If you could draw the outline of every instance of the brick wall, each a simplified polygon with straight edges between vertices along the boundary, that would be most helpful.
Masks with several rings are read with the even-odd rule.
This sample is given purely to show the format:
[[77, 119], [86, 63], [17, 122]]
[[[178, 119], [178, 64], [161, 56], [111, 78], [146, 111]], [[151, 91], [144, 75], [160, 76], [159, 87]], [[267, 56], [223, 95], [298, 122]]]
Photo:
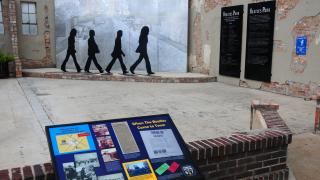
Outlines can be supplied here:
[[19, 58], [19, 49], [18, 45], [19, 43], [18, 38], [17, 19], [16, 2], [13, 0], [9, 0], [9, 22], [11, 39], [12, 51], [13, 56], [14, 54], [15, 60], [15, 76], [18, 77], [22, 77], [22, 67], [21, 62]]
[[[37, 14], [38, 28], [39, 36], [43, 36], [42, 40], [33, 35], [32, 38], [26, 40], [25, 36], [21, 35], [22, 31], [21, 22], [21, 14], [18, 12], [21, 10], [20, 3], [23, 1], [11, 0], [3, 0], [3, 14], [5, 33], [6, 37], [8, 34], [8, 38], [0, 39], [0, 43], [4, 43], [6, 45], [0, 50], [2, 50], [15, 56], [15, 61], [9, 64], [10, 76], [22, 77], [22, 68], [55, 68], [56, 66], [54, 60], [54, 41], [51, 40], [55, 37], [51, 32], [54, 28], [54, 22], [52, 16], [53, 16], [51, 8], [53, 8], [54, 3], [50, 1], [46, 2], [39, 0], [34, 0], [34, 2], [37, 2]], [[40, 58], [32, 59], [26, 59], [25, 53], [23, 49], [31, 44], [36, 46], [40, 45], [44, 45], [39, 49], [44, 51], [44, 56]], [[27, 57], [31, 57], [30, 56], [35, 53], [31, 51], [27, 53]], [[45, 19], [45, 24], [40, 23]]]
[[[315, 95], [320, 92], [320, 84], [318, 83], [313, 82], [305, 83], [301, 83], [292, 81], [288, 81], [284, 83], [283, 83], [274, 82], [268, 83], [263, 82], [258, 89], [265, 91], [289, 96], [305, 98], [310, 98], [310, 97]], [[256, 88], [249, 85], [246, 81], [242, 80], [239, 80], [239, 86], [241, 87], [252, 88]]]
[[38, 180], [55, 180], [55, 176], [53, 170], [52, 164], [50, 163], [46, 163], [44, 164], [40, 164], [32, 166], [28, 166], [17, 168], [13, 168], [10, 170], [0, 170], [0, 179], [3, 180], [11, 180], [9, 179], [16, 180], [22, 180], [20, 179], [31, 180], [35, 179]]
[[21, 60], [23, 68], [26, 69], [43, 68], [56, 68], [56, 64], [53, 63], [53, 59], [50, 57], [46, 57], [40, 60], [24, 59], [22, 58]]
[[[203, 140], [187, 143], [193, 158], [199, 166], [201, 173], [208, 179], [288, 179], [289, 171], [286, 163], [287, 161], [287, 149], [292, 140], [292, 133], [277, 112], [279, 106], [277, 104], [269, 103], [262, 103], [258, 101], [253, 101], [251, 106], [252, 110], [252, 120], [255, 119], [264, 120], [267, 127], [255, 130], [245, 133], [234, 133], [229, 137], [225, 137]], [[256, 111], [259, 111], [262, 119], [254, 117]]]
[[[264, 121], [265, 126], [245, 133], [235, 133], [228, 137], [223, 137], [196, 141], [187, 143], [189, 149], [194, 160], [199, 167], [200, 171], [208, 180], [223, 179], [265, 179], [284, 180], [289, 178], [289, 170], [287, 166], [287, 152], [288, 146], [292, 141], [292, 133], [278, 113], [279, 105], [272, 103], [264, 103], [257, 101], [253, 101], [251, 107], [252, 112], [251, 125], [255, 121]], [[0, 170], [0, 180], [17, 179], [26, 179], [53, 180], [55, 176], [53, 170], [51, 163], [41, 164], [42, 165], [27, 166], [19, 168], [14, 168], [10, 170]], [[255, 117], [258, 111], [262, 116]]]

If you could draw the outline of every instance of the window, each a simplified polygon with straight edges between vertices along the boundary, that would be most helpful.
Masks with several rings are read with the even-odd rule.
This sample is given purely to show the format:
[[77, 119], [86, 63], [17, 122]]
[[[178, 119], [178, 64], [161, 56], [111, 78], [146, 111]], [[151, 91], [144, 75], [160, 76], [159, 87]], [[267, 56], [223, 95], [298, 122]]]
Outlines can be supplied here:
[[36, 3], [30, 2], [23, 2], [22, 4], [21, 2], [22, 14], [22, 34], [25, 35], [37, 35], [37, 28], [36, 11]]
[[2, 1], [0, 0], [0, 34], [4, 34], [4, 27], [3, 20], [2, 5]]

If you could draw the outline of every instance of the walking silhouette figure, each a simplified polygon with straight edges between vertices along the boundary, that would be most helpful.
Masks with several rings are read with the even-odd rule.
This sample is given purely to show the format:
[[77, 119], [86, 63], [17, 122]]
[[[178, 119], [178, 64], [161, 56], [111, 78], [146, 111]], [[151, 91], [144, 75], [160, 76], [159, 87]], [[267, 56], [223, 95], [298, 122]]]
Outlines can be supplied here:
[[75, 39], [77, 32], [77, 30], [76, 29], [72, 29], [70, 32], [70, 34], [68, 38], [68, 47], [66, 57], [61, 66], [61, 70], [65, 72], [67, 72], [66, 69], [66, 65], [69, 59], [70, 55], [71, 55], [74, 61], [74, 63], [76, 67], [78, 73], [81, 72], [81, 69], [77, 61], [76, 57], [75, 53], [76, 55], [75, 44]]
[[111, 54], [112, 58], [113, 58], [106, 68], [106, 72], [110, 74], [110, 71], [116, 60], [117, 59], [119, 59], [120, 65], [121, 63], [121, 68], [123, 72], [124, 75], [128, 73], [127, 69], [123, 61], [122, 54], [125, 58], [125, 55], [123, 51], [122, 52], [121, 39], [123, 33], [122, 30], [118, 30], [120, 31], [117, 31], [117, 36], [115, 40], [115, 44], [113, 52]]
[[90, 73], [92, 73], [89, 71], [91, 63], [92, 60], [99, 71], [101, 73], [103, 73], [103, 69], [102, 68], [97, 61], [95, 54], [98, 53], [100, 53], [100, 51], [97, 44], [96, 43], [94, 38], [95, 34], [95, 32], [94, 30], [90, 30], [89, 33], [90, 38], [88, 40], [88, 58], [85, 67], [85, 72]]
[[147, 51], [148, 36], [149, 32], [149, 28], [146, 26], [144, 26], [141, 30], [140, 36], [139, 39], [139, 45], [137, 49], [136, 50], [137, 53], [140, 53], [140, 55], [138, 59], [130, 68], [130, 72], [133, 74], [135, 74], [134, 71], [137, 66], [141, 63], [142, 59], [145, 59], [146, 67], [148, 75], [154, 74], [156, 73], [152, 72], [150, 63]]

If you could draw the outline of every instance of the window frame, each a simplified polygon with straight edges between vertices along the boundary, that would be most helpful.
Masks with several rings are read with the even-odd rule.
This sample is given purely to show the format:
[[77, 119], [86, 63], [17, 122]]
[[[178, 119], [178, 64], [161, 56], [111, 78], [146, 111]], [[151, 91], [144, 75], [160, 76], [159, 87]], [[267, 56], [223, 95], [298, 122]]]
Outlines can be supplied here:
[[[22, 29], [21, 27], [22, 35], [27, 36], [37, 36], [38, 34], [38, 28], [37, 11], [37, 3], [35, 2], [30, 2], [22, 1], [20, 5], [21, 7], [21, 23]], [[34, 7], [34, 12], [30, 12], [30, 5], [33, 5]], [[28, 12], [24, 12], [24, 8], [22, 8], [26, 5], [28, 9]], [[30, 22], [31, 20], [30, 15], [33, 15], [34, 17], [34, 22]], [[30, 29], [33, 27], [35, 27], [35, 33]], [[27, 22], [25, 22], [25, 16], [27, 16]], [[25, 32], [25, 28], [26, 26], [28, 30], [26, 31]]]
[[5, 34], [4, 23], [3, 11], [3, 7], [2, 0], [0, 0], [0, 15], [1, 17], [0, 26], [2, 26], [3, 31], [0, 31], [0, 35], [4, 35]]

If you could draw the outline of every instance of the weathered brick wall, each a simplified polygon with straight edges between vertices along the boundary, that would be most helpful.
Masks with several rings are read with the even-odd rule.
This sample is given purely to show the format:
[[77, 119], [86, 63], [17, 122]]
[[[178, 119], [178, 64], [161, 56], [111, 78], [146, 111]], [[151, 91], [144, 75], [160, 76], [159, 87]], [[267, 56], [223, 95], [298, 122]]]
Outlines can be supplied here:
[[15, 59], [14, 68], [15, 66], [15, 76], [18, 77], [22, 77], [22, 67], [21, 62], [19, 58], [19, 45], [18, 37], [17, 18], [17, 11], [16, 2], [13, 0], [9, 0], [9, 8], [8, 12], [9, 16], [9, 23], [11, 40], [12, 50], [12, 54], [14, 55]]
[[[36, 2], [37, 18], [38, 27], [37, 25], [38, 33], [31, 36], [22, 34], [22, 18], [21, 11], [17, 11], [17, 15], [19, 43], [19, 53], [23, 68], [42, 68], [55, 67], [55, 43], [54, 38], [55, 40], [54, 27], [55, 27], [54, 22], [54, 1], [42, 0], [33, 0], [33, 2]], [[21, 9], [22, 0], [16, 1], [17, 9]]]
[[28, 69], [29, 67], [29, 69], [40, 68], [56, 68], [56, 66], [53, 62], [52, 58], [44, 57], [46, 58], [44, 58], [40, 60], [25, 59], [21, 59], [22, 65], [24, 69]]
[[[308, 97], [308, 95], [313, 95], [315, 91], [320, 92], [320, 71], [316, 71], [320, 65], [317, 48], [319, 44], [318, 36], [320, 24], [320, 14], [319, 12], [320, 0], [280, 0], [276, 1], [276, 14], [275, 21], [272, 68], [272, 72], [271, 83], [264, 83], [247, 79], [244, 77], [245, 71], [246, 36], [243, 36], [242, 56], [241, 61], [241, 74], [240, 78], [235, 78], [219, 75], [220, 45], [221, 13], [221, 7], [229, 6], [244, 5], [243, 28], [243, 33], [247, 33], [247, 11], [249, 3], [261, 2], [267, 0], [189, 0], [189, 26], [188, 67], [190, 72], [198, 72], [217, 76], [219, 82], [253, 88], [261, 89], [267, 91], [298, 97]], [[295, 50], [296, 38], [300, 36], [306, 36], [308, 40], [307, 56], [297, 56]], [[307, 14], [305, 9], [308, 9]]]
[[16, 60], [15, 63], [10, 63], [10, 73], [15, 75], [17, 77], [21, 77], [21, 68], [33, 68], [56, 67], [54, 57], [55, 52], [54, 31], [54, 1], [33, 0], [37, 3], [37, 13], [38, 31], [38, 35], [34, 36], [30, 36], [22, 35], [22, 25], [21, 5], [20, 7], [22, 1], [12, 0], [2, 0], [3, 10], [3, 16], [5, 32], [4, 37], [0, 36], [0, 42], [1, 50], [14, 55]]
[[258, 177], [258, 178], [263, 177], [273, 178], [273, 176], [280, 176], [284, 179], [288, 179], [288, 168], [286, 164], [287, 156], [287, 151], [288, 145], [291, 141], [291, 135], [275, 130], [267, 130], [269, 131], [260, 132], [255, 134], [237, 133], [227, 138], [218, 138], [198, 141], [187, 143], [190, 149], [193, 157], [199, 166], [201, 172], [205, 175], [207, 179], [238, 179]]
[[[228, 137], [223, 137], [196, 141], [187, 143], [193, 159], [199, 167], [200, 171], [208, 180], [223, 179], [261, 179], [284, 180], [289, 178], [289, 170], [287, 164], [287, 154], [288, 146], [292, 141], [292, 133], [278, 113], [279, 105], [271, 103], [262, 103], [258, 101], [253, 101], [251, 106], [252, 110], [252, 119], [251, 124], [256, 119], [265, 121], [266, 127], [261, 129], [254, 130], [244, 133], [235, 133]], [[53, 180], [55, 177], [51, 163], [41, 164], [42, 165], [27, 166], [19, 168], [14, 168], [10, 170], [0, 170], [0, 180], [19, 179], [26, 179]], [[261, 114], [260, 119], [254, 116], [257, 111]]]

